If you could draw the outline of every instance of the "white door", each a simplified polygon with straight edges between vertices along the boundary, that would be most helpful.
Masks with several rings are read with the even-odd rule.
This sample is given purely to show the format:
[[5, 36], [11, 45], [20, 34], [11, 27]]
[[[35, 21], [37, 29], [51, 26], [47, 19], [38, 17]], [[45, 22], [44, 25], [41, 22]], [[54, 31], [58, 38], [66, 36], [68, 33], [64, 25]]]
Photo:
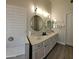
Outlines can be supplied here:
[[68, 14], [67, 15], [67, 37], [66, 44], [73, 46], [73, 15], [74, 14], [70, 13]]

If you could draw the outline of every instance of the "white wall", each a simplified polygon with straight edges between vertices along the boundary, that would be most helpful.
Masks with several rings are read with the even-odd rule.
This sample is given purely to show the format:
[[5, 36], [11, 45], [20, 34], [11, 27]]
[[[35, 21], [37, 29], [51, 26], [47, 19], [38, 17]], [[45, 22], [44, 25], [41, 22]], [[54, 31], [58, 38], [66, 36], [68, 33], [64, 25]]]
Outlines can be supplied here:
[[65, 0], [66, 4], [66, 14], [73, 13], [73, 2], [71, 5], [70, 0]]
[[51, 10], [52, 16], [52, 18], [56, 18], [57, 22], [58, 25], [59, 23], [60, 27], [61, 28], [55, 29], [55, 30], [59, 32], [59, 38], [58, 42], [62, 43], [63, 44], [67, 43], [66, 42], [66, 33], [67, 35], [66, 30], [66, 17], [67, 13], [73, 12], [72, 11], [73, 7], [71, 3], [70, 4], [70, 0], [52, 0], [52, 7], [51, 5], [52, 9], [52, 12]]
[[[6, 48], [7, 52], [7, 57], [14, 56], [22, 54], [25, 54], [25, 46], [26, 32], [26, 13], [25, 8], [15, 6], [9, 5], [7, 5], [6, 12], [7, 10], [6, 16], [7, 14], [6, 19], [6, 28], [7, 26], [6, 31], [6, 47], [7, 49]], [[13, 37], [15, 39], [13, 41], [9, 41], [9, 37]]]
[[[6, 40], [6, 49], [7, 47], [6, 52], [7, 58], [10, 57], [14, 57], [18, 55], [22, 55], [23, 54], [24, 56], [25, 52], [25, 43], [28, 44], [28, 40], [26, 39], [27, 31], [26, 33], [27, 29], [27, 24], [26, 26], [27, 22], [27, 19], [26, 21], [27, 17], [27, 8], [25, 8], [25, 4], [24, 6], [25, 2], [24, 4], [25, 0], [7, 0], [7, 5], [6, 9], [7, 7], [6, 12], [7, 12], [6, 15], [6, 22], [7, 20], [6, 24], [7, 22], [6, 27], [7, 27], [6, 30], [6, 34], [7, 32], [6, 37], [7, 37]], [[12, 41], [12, 42], [7, 39], [11, 36], [14, 37], [14, 41]], [[29, 50], [29, 46], [26, 50], [27, 50], [27, 55], [28, 53], [27, 57], [25, 58], [29, 59], [28, 56], [29, 58], [28, 54], [29, 55], [29, 51], [28, 48]]]

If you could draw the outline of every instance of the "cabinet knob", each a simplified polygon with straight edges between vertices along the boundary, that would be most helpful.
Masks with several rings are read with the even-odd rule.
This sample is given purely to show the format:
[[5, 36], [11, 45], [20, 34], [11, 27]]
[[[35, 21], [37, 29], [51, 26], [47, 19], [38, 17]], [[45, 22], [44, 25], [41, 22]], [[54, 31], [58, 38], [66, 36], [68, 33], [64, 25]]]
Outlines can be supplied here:
[[47, 47], [46, 44], [45, 47]]

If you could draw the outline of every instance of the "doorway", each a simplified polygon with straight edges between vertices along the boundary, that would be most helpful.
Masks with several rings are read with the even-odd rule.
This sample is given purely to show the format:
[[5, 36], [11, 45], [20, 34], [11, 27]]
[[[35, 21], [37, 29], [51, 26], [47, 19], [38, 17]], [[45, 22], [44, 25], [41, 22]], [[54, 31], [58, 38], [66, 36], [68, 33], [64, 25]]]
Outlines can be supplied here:
[[66, 23], [67, 25], [66, 31], [67, 29], [66, 33], [67, 32], [66, 38], [67, 36], [66, 43], [68, 45], [73, 46], [73, 13], [72, 12], [68, 14], [67, 15], [67, 19], [66, 17], [67, 21]]

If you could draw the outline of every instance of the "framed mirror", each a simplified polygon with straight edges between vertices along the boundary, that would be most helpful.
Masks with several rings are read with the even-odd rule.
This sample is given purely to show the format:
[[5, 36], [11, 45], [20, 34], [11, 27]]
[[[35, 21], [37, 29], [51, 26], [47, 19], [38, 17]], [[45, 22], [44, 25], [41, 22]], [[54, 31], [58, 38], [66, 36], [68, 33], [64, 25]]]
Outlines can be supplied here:
[[43, 27], [43, 21], [41, 17], [37, 15], [34, 15], [31, 20], [31, 28], [35, 31], [41, 31]]
[[48, 20], [47, 23], [47, 27], [48, 29], [52, 29], [53, 27], [54, 21]]
[[50, 30], [51, 28], [51, 21], [49, 19], [47, 22], [47, 26]]

